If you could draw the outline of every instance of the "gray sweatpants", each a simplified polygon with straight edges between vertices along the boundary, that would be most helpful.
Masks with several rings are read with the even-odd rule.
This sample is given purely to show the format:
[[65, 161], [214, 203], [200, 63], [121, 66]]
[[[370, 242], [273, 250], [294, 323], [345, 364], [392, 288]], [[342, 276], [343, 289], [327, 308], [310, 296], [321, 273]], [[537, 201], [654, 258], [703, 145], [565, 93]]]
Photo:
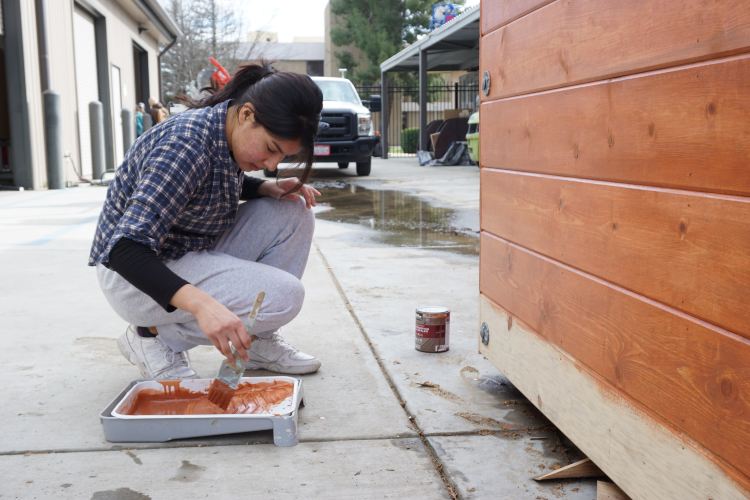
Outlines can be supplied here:
[[[181, 258], [164, 262], [176, 274], [209, 294], [245, 321], [259, 291], [266, 291], [266, 297], [257, 317], [253, 333], [261, 337], [270, 335], [280, 327], [290, 322], [300, 311], [304, 297], [304, 289], [300, 279], [307, 263], [314, 227], [314, 216], [301, 199], [295, 201], [261, 198], [248, 201], [240, 206], [235, 223], [217, 242], [212, 250], [188, 253]], [[179, 310], [168, 313], [151, 298], [136, 288], [117, 273], [100, 264], [97, 268], [98, 281], [106, 298], [117, 314], [132, 325], [157, 328], [161, 339], [173, 350], [180, 352], [201, 344], [210, 345], [209, 341], [201, 330], [192, 314]]]

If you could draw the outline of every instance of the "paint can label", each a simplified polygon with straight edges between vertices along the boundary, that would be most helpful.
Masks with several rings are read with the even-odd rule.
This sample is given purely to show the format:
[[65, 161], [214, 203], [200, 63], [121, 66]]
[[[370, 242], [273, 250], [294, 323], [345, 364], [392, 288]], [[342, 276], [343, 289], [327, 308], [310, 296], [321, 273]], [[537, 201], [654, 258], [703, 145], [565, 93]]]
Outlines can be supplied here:
[[443, 352], [448, 351], [449, 347], [450, 316], [450, 312], [447, 308], [441, 307], [421, 307], [416, 310], [415, 343], [416, 350], [424, 352]]

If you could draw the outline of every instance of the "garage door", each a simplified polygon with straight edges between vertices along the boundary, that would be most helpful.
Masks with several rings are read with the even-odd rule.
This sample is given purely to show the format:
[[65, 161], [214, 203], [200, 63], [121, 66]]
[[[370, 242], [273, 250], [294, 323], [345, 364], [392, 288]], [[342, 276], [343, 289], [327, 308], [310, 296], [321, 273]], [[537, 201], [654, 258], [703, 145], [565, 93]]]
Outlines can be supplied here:
[[76, 8], [74, 14], [74, 41], [76, 82], [78, 110], [79, 156], [83, 177], [90, 177], [92, 173], [91, 137], [89, 121], [89, 103], [93, 101], [99, 101], [99, 94], [98, 89], [94, 18], [80, 9]]

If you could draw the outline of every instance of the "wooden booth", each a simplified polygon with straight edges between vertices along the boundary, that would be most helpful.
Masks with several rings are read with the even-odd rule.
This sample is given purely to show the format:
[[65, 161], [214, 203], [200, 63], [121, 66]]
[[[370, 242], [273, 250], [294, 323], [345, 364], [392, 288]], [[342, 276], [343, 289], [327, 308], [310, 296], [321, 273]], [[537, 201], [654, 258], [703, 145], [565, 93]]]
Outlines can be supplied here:
[[741, 499], [750, 498], [750, 0], [483, 0], [481, 10], [480, 80], [481, 86], [481, 350], [546, 416], [631, 497], [647, 499]]

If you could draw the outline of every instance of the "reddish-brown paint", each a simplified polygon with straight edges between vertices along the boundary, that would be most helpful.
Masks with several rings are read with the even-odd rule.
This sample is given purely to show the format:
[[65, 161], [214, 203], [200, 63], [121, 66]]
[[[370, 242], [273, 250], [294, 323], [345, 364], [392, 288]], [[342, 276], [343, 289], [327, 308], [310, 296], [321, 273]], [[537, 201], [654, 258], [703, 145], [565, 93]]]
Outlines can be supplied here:
[[290, 382], [276, 380], [269, 382], [243, 383], [239, 385], [226, 411], [209, 401], [206, 392], [193, 391], [184, 387], [177, 381], [162, 381], [163, 390], [145, 389], [138, 392], [132, 404], [125, 410], [125, 414], [132, 415], [188, 415], [211, 414], [249, 414], [266, 413], [274, 406], [282, 402], [293, 395], [294, 385]]

